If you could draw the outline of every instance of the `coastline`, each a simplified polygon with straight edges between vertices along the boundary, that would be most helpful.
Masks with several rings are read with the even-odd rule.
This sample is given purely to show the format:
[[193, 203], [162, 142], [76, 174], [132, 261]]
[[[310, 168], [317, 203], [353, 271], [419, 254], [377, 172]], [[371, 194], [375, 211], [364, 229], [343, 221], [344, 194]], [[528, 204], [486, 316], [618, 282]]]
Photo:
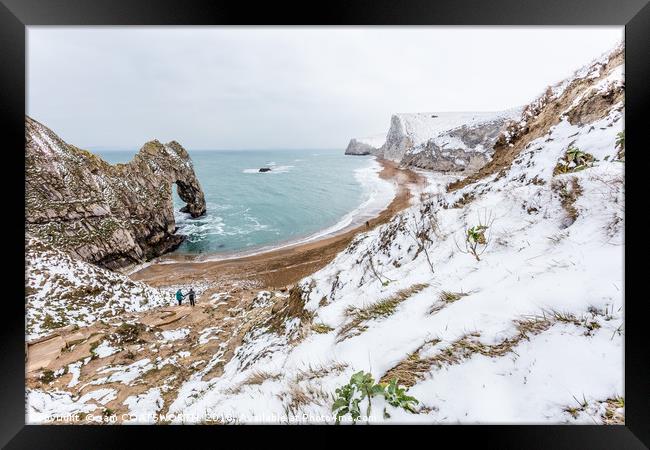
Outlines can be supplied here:
[[391, 203], [397, 194], [398, 190], [398, 183], [390, 177], [379, 176], [386, 166], [375, 157], [370, 160], [370, 165], [355, 170], [355, 178], [364, 186], [368, 196], [361, 204], [341, 217], [333, 224], [309, 233], [274, 242], [243, 249], [224, 252], [213, 252], [197, 253], [178, 251], [160, 256], [146, 263], [130, 268], [127, 273], [133, 273], [147, 266], [154, 264], [173, 264], [177, 262], [197, 262], [220, 261], [257, 255], [263, 253], [304, 244], [331, 237], [350, 230], [364, 224], [366, 220], [373, 219]]
[[[218, 280], [219, 287], [223, 289], [232, 289], [243, 281], [257, 283], [258, 287], [273, 289], [285, 287], [322, 268], [350, 243], [357, 234], [366, 231], [387, 222], [395, 215], [410, 205], [414, 187], [426, 183], [426, 179], [412, 170], [399, 168], [393, 161], [377, 159], [382, 168], [379, 177], [395, 184], [395, 195], [390, 203], [371, 217], [357, 215], [350, 218], [349, 224], [337, 230], [327, 233], [327, 229], [297, 241], [281, 244], [265, 249], [259, 249], [249, 254], [240, 253], [221, 257], [213, 255], [198, 257], [194, 255], [168, 255], [162, 260], [154, 261], [144, 266], [133, 268], [128, 274], [133, 280], [145, 282], [153, 286], [159, 287], [182, 284], [192, 284]], [[369, 226], [364, 225], [367, 219]]]

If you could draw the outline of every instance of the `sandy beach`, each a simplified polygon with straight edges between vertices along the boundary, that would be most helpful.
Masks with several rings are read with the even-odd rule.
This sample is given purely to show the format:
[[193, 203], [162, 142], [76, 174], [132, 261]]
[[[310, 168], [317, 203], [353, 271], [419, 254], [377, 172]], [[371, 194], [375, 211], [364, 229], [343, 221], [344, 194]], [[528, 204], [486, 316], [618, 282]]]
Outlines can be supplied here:
[[395, 162], [380, 160], [382, 171], [378, 174], [382, 179], [391, 181], [395, 184], [396, 192], [395, 196], [389, 205], [366, 224], [356, 225], [343, 229], [336, 233], [313, 241], [289, 245], [252, 255], [211, 261], [188, 261], [186, 256], [180, 256], [172, 259], [166, 258], [164, 262], [151, 264], [130, 274], [131, 278], [158, 287], [209, 282], [211, 284], [217, 283], [219, 289], [233, 290], [233, 285], [248, 285], [266, 289], [277, 289], [285, 287], [318, 270], [328, 263], [351, 242], [355, 235], [387, 222], [396, 214], [409, 206], [413, 194], [412, 188], [425, 183], [424, 178], [411, 170], [399, 168]]

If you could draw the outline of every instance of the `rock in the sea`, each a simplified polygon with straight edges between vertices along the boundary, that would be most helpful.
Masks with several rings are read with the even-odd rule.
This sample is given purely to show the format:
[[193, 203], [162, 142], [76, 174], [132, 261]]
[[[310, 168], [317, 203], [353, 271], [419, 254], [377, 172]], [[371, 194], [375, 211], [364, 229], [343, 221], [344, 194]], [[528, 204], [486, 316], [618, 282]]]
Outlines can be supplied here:
[[386, 139], [386, 135], [379, 135], [363, 138], [355, 138], [351, 139], [345, 151], [345, 155], [373, 155], [377, 153], [378, 149], [382, 146]]
[[261, 168], [260, 168], [258, 172], [270, 172], [271, 170], [271, 168], [265, 167]]
[[189, 155], [181, 145], [174, 141], [164, 144], [156, 140], [146, 143], [129, 163], [111, 165], [92, 153], [67, 144], [48, 128], [27, 116], [25, 129], [26, 145], [26, 230], [28, 234], [84, 260], [111, 269], [119, 268], [142, 262], [177, 248], [185, 237], [176, 233], [172, 197], [172, 184], [176, 183], [178, 195], [187, 204], [182, 210], [195, 218], [203, 215], [206, 209], [204, 195], [193, 169]]

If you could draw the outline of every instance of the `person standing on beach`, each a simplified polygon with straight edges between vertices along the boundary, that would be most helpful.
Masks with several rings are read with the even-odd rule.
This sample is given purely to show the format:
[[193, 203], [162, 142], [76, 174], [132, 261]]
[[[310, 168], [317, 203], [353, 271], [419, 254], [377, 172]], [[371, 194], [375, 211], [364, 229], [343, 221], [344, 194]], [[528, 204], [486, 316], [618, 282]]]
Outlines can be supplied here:
[[181, 289], [178, 289], [175, 295], [176, 297], [177, 302], [178, 300], [178, 305], [181, 306], [182, 301], [184, 297], [184, 296], [182, 293]]
[[189, 295], [190, 304], [192, 307], [195, 306], [195, 291], [191, 287], [190, 289], [187, 295]]

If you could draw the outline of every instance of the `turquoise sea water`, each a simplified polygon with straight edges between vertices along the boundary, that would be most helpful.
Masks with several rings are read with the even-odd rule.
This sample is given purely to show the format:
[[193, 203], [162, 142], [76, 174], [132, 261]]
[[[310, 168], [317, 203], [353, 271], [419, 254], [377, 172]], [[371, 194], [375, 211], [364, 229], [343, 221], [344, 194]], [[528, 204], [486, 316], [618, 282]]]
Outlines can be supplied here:
[[[320, 231], [343, 226], [354, 216], [386, 203], [387, 187], [378, 190], [377, 164], [369, 157], [344, 156], [342, 150], [266, 150], [224, 151], [189, 151], [197, 175], [206, 196], [207, 215], [196, 219], [178, 211], [184, 204], [174, 193], [176, 221], [180, 233], [187, 235], [187, 239], [176, 252], [184, 253], [230, 253], [251, 250], [309, 237]], [[130, 151], [96, 151], [109, 163], [128, 162], [136, 152]], [[270, 167], [272, 172], [258, 173], [259, 167]]]

